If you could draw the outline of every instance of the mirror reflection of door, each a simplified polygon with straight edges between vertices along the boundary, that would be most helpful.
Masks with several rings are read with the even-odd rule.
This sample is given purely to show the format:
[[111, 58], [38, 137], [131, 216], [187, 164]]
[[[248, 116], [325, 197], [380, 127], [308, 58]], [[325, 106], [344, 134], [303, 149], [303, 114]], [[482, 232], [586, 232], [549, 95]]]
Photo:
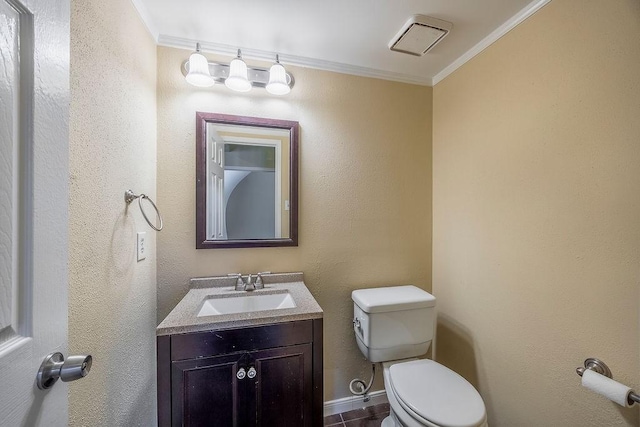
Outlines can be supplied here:
[[209, 124], [207, 129], [208, 143], [208, 174], [209, 178], [207, 200], [210, 209], [207, 221], [208, 238], [215, 240], [235, 240], [287, 238], [289, 229], [288, 200], [289, 189], [288, 172], [282, 169], [288, 168], [289, 148], [288, 142], [289, 134], [285, 131], [252, 127], [215, 124]]
[[281, 219], [280, 210], [275, 208], [280, 206], [280, 185], [276, 180], [279, 176], [280, 163], [279, 159], [280, 151], [280, 141], [230, 137], [224, 145], [224, 168], [225, 234], [227, 239], [250, 239], [279, 238], [281, 234]]

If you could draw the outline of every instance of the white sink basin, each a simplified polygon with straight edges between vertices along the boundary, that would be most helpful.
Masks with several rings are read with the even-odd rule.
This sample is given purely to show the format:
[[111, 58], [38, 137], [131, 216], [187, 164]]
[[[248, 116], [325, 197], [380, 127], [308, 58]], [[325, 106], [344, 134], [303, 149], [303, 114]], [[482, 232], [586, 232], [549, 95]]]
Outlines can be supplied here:
[[246, 294], [229, 297], [210, 297], [206, 299], [197, 315], [197, 317], [238, 313], [262, 311], [267, 310], [276, 310], [297, 307], [290, 293], [285, 291], [280, 293], [274, 293]]

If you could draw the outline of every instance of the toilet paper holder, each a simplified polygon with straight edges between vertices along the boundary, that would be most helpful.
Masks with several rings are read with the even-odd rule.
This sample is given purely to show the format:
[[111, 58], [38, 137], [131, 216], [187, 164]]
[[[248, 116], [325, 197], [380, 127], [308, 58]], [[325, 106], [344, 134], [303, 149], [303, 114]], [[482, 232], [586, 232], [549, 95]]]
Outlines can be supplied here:
[[[576, 373], [581, 377], [584, 373], [586, 369], [591, 370], [599, 374], [607, 377], [613, 379], [611, 371], [607, 365], [602, 361], [596, 358], [587, 358], [584, 363], [584, 367], [580, 367], [576, 368]], [[640, 403], [640, 395], [634, 393], [630, 393], [628, 397], [629, 403], [630, 405], [634, 403]]]

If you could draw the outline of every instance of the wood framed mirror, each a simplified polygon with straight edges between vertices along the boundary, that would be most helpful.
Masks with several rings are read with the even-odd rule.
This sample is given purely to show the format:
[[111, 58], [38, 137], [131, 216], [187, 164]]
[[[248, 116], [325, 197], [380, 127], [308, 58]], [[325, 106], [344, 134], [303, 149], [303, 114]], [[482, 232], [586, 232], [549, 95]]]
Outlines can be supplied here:
[[273, 119], [196, 112], [196, 249], [298, 246], [298, 148], [299, 122]]

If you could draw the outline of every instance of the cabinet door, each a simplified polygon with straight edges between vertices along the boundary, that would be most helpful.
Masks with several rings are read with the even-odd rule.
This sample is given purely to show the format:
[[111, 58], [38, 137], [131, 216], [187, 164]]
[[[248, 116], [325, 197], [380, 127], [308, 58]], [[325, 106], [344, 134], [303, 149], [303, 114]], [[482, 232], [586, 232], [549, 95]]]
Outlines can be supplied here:
[[251, 352], [252, 365], [256, 371], [254, 397], [251, 401], [250, 412], [256, 416], [255, 425], [265, 427], [275, 426], [282, 427], [312, 426], [312, 395], [313, 391], [312, 360], [312, 344], [307, 344]]
[[246, 367], [248, 360], [248, 353], [237, 353], [233, 354], [172, 362], [172, 426], [204, 426], [235, 427], [246, 426], [250, 419], [247, 406], [250, 388], [246, 380], [239, 380], [237, 376], [238, 370]]

